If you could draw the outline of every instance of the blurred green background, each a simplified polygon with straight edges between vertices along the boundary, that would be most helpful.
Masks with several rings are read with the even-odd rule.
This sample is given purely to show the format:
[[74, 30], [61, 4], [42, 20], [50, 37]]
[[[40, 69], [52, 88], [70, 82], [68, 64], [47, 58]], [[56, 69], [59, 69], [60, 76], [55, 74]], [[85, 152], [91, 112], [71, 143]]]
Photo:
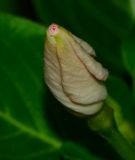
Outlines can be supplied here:
[[[135, 0], [50, 0], [5, 0], [0, 2], [0, 159], [3, 160], [43, 160], [41, 159], [51, 160], [120, 160], [120, 158], [107, 142], [97, 135], [88, 129], [85, 120], [75, 117], [66, 111], [62, 106], [52, 95], [49, 91], [44, 82], [43, 59], [44, 46], [46, 33], [46, 29], [51, 23], [55, 22], [69, 30], [79, 37], [85, 40], [91, 44], [97, 53], [97, 59], [110, 71], [110, 76], [106, 84], [108, 89], [109, 95], [118, 106], [123, 117], [134, 125], [135, 117], [134, 118], [135, 108], [135, 48]], [[116, 116], [116, 121], [120, 120]]]

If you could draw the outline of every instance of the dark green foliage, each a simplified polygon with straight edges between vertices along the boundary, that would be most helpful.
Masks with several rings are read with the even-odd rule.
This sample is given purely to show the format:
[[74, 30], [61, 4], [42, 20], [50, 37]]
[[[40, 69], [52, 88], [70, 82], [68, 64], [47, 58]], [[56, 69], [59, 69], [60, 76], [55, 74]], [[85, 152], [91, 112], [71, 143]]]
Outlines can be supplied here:
[[[53, 1], [43, 0], [20, 1], [14, 0], [5, 0], [0, 2], [0, 160], [44, 160], [81, 160], [120, 159], [108, 144], [101, 138], [89, 131], [85, 123], [66, 112], [50, 93], [44, 83], [43, 58], [46, 28], [50, 23], [55, 22], [65, 27], [78, 36], [89, 42], [97, 52], [97, 58], [110, 70], [110, 76], [107, 82], [107, 86], [110, 97], [118, 104], [124, 117], [134, 124], [135, 119], [134, 115], [135, 111], [135, 41], [134, 12], [131, 1], [127, 0], [105, 0], [101, 1], [95, 0], [80, 0], [76, 1], [70, 0], [51, 0]], [[33, 22], [28, 19], [32, 18]], [[11, 14], [17, 15], [17, 17], [12, 15]], [[21, 16], [26, 18], [21, 18]]]

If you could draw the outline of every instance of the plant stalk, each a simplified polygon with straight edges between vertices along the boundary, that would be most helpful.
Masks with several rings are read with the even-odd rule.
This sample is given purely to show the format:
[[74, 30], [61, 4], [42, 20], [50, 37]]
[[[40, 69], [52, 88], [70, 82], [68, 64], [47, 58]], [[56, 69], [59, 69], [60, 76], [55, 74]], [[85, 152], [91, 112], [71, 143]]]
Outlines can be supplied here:
[[135, 158], [135, 150], [133, 146], [128, 142], [118, 130], [115, 123], [114, 119], [113, 110], [107, 106], [107, 107], [104, 106], [102, 110], [100, 112], [93, 116], [88, 118], [88, 124], [89, 128], [97, 133], [101, 136], [105, 138], [108, 142], [116, 151], [123, 159], [124, 160], [134, 160]]
[[112, 130], [110, 134], [101, 134], [101, 136], [105, 138], [108, 142], [115, 150], [123, 159], [124, 160], [134, 160], [135, 158], [135, 150], [133, 150], [132, 146], [128, 142], [119, 132], [120, 131], [114, 130]]

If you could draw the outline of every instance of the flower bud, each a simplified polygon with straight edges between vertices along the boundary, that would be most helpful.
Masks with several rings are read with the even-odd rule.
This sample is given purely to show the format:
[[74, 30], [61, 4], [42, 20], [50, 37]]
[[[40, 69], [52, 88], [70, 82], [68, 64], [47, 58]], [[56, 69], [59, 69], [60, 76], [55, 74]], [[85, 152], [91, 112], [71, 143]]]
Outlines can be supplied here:
[[45, 45], [45, 79], [48, 86], [56, 98], [63, 104], [68, 108], [74, 112], [83, 115], [91, 115], [97, 113], [101, 109], [103, 102], [107, 96], [107, 92], [105, 87], [102, 82], [107, 79], [108, 75], [108, 71], [98, 62], [94, 58], [96, 55], [94, 51], [90, 45], [84, 41], [74, 35], [65, 29], [55, 24], [49, 26], [47, 33], [47, 37]]

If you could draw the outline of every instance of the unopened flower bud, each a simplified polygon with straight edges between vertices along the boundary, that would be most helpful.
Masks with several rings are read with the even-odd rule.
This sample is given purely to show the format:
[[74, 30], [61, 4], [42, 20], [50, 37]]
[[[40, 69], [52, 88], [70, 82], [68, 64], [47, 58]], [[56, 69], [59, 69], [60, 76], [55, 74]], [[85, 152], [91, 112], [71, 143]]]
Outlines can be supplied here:
[[45, 45], [45, 79], [48, 86], [56, 98], [63, 104], [68, 108], [76, 113], [83, 115], [91, 115], [97, 113], [101, 109], [103, 102], [107, 96], [107, 92], [105, 87], [102, 82], [107, 79], [108, 75], [108, 71], [98, 62], [94, 58], [96, 55], [94, 51], [90, 45], [84, 41], [74, 35], [65, 29], [55, 24], [49, 26], [47, 33], [47, 37]]

